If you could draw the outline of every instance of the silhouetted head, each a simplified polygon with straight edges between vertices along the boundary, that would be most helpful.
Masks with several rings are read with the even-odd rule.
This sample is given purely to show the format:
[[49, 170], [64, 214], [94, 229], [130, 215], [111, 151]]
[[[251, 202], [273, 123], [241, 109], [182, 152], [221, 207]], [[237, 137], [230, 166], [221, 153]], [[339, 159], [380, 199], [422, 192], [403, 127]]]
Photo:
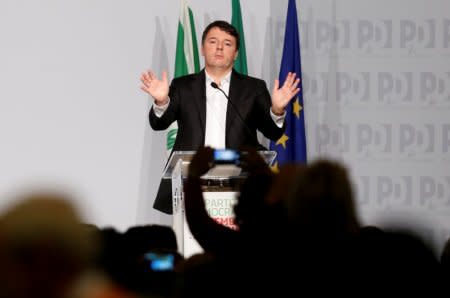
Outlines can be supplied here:
[[264, 200], [271, 186], [274, 176], [266, 174], [260, 174], [258, 175], [252, 175], [248, 177], [242, 186], [235, 207], [234, 205], [235, 221], [241, 231], [245, 231], [251, 228], [256, 228], [263, 221], [264, 221], [269, 208]]
[[308, 234], [314, 235], [325, 234], [329, 236], [334, 235], [353, 234], [357, 232], [359, 227], [351, 184], [346, 170], [342, 165], [337, 162], [328, 160], [318, 160], [308, 165], [303, 171], [298, 172], [292, 191], [287, 199], [287, 203], [289, 218], [294, 228]]

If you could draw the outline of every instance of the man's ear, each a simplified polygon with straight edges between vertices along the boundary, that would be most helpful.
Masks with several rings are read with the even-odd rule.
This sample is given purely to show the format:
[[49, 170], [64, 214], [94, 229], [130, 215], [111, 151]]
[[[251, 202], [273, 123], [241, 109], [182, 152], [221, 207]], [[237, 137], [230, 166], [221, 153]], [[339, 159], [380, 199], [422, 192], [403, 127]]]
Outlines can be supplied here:
[[201, 49], [201, 56], [205, 57], [203, 56], [205, 56], [204, 52], [204, 48], [202, 44]]
[[234, 60], [238, 60], [237, 59], [239, 52], [240, 51], [236, 51], [235, 55]]

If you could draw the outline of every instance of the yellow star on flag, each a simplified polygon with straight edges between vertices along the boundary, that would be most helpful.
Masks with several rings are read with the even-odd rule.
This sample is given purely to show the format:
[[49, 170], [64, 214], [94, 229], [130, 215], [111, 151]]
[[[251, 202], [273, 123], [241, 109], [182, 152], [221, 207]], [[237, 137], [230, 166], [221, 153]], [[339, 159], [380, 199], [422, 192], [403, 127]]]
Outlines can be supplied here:
[[271, 169], [273, 173], [279, 173], [279, 171], [278, 162], [276, 162], [269, 168]]
[[293, 112], [296, 116], [298, 118], [300, 117], [300, 113], [303, 108], [302, 107], [299, 102], [298, 96], [293, 104]]
[[289, 138], [286, 134], [282, 134], [284, 135], [276, 142], [276, 145], [282, 145], [285, 150], [286, 148], [286, 142], [287, 142]]

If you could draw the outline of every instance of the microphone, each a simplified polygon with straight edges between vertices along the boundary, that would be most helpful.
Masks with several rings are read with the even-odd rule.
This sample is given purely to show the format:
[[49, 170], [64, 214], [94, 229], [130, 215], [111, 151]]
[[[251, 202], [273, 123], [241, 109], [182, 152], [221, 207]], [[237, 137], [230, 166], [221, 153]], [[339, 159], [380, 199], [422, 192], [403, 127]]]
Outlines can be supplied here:
[[[261, 147], [263, 147], [258, 141], [256, 137], [252, 132], [248, 126], [245, 122], [241, 115], [227, 94], [213, 81], [210, 85], [215, 89], [216, 89], [222, 92], [226, 98], [229, 104], [230, 102], [231, 106], [243, 125], [244, 125], [246, 133], [248, 134], [248, 136], [252, 142], [254, 144], [256, 139], [256, 149], [259, 150], [260, 150]], [[266, 150], [264, 147], [263, 150]]]

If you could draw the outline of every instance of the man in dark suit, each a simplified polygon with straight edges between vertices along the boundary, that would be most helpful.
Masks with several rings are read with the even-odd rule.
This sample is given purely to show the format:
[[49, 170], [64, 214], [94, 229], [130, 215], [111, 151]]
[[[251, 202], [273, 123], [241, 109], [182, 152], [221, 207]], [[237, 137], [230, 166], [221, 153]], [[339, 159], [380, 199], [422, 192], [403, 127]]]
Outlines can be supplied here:
[[[233, 26], [224, 21], [215, 21], [206, 27], [202, 36], [201, 54], [205, 59], [205, 67], [201, 72], [177, 78], [169, 85], [166, 72], [163, 72], [162, 79], [158, 78], [153, 72], [149, 71], [142, 74], [141, 78], [142, 84], [141, 89], [153, 97], [154, 104], [149, 113], [150, 126], [156, 130], [163, 130], [168, 128], [174, 121], [178, 121], [178, 131], [173, 150], [196, 150], [205, 145], [215, 148], [227, 148], [238, 149], [244, 146], [251, 146], [260, 149], [265, 149], [257, 140], [257, 129], [270, 140], [278, 140], [282, 135], [285, 128], [285, 108], [288, 103], [299, 91], [298, 85], [299, 81], [295, 74], [289, 73], [282, 87], [276, 79], [271, 96], [263, 80], [239, 74], [233, 70], [233, 64], [238, 55], [239, 45], [239, 34]], [[162, 180], [153, 208], [168, 214], [172, 214], [171, 190], [170, 181]]]

